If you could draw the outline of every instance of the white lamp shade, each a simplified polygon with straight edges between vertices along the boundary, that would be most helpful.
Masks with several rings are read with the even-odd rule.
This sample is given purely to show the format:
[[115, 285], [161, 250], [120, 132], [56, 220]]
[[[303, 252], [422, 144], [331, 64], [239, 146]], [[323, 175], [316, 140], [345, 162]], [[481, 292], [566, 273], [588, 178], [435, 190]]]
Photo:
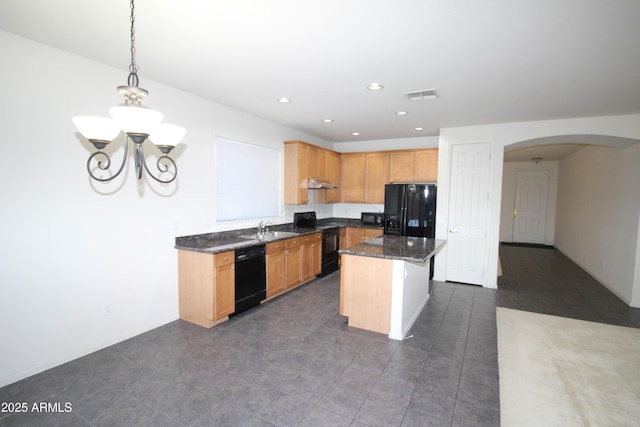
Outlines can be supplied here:
[[127, 106], [110, 107], [109, 113], [113, 117], [120, 127], [125, 133], [137, 133], [150, 134], [153, 129], [159, 124], [163, 117], [162, 113], [156, 111], [145, 107]]
[[116, 121], [110, 118], [90, 116], [78, 116], [71, 118], [80, 133], [89, 140], [111, 141], [117, 137], [121, 130]]
[[149, 136], [149, 138], [155, 145], [168, 146], [175, 146], [182, 141], [183, 138], [186, 133], [186, 129], [182, 127], [175, 125], [171, 124], [161, 123], [155, 127]]

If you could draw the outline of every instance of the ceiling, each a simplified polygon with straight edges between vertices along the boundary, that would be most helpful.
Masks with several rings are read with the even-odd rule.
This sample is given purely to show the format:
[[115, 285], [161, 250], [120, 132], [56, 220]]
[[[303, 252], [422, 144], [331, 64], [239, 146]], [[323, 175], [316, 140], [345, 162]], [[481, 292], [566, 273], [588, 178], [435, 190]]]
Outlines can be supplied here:
[[[141, 82], [151, 79], [334, 142], [342, 142], [438, 135], [440, 128], [495, 123], [640, 113], [640, 0], [398, 0], [233, 0], [136, 0], [136, 56]], [[129, 62], [129, 1], [123, 0], [0, 0], [0, 29], [122, 69], [124, 85]], [[436, 88], [439, 98], [410, 102], [403, 93]], [[375, 81], [385, 88], [373, 92], [365, 87]], [[293, 100], [285, 105], [276, 101], [283, 96]], [[153, 107], [152, 96], [146, 104]]]

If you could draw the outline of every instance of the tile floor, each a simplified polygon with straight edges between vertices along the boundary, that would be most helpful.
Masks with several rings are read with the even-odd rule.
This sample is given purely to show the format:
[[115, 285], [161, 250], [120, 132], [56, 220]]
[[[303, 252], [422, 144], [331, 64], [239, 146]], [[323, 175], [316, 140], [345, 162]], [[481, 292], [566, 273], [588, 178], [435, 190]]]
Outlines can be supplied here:
[[242, 314], [223, 324], [208, 330], [179, 320], [124, 342], [0, 389], [0, 402], [71, 402], [72, 412], [55, 414], [31, 413], [10, 415], [0, 419], [1, 426], [89, 425], [172, 426], [430, 426], [499, 425], [499, 409], [495, 291], [473, 286], [437, 283], [430, 302], [411, 332], [414, 337], [401, 342], [390, 340], [385, 336], [348, 327], [345, 318], [338, 315], [339, 295], [339, 273], [334, 273]]
[[625, 303], [566, 257], [555, 249], [543, 249], [502, 244], [501, 249], [501, 260], [503, 275], [499, 280], [499, 290], [497, 294], [497, 305], [504, 307], [607, 324], [640, 328], [640, 308], [632, 308]]
[[[11, 414], [0, 413], [0, 426], [184, 426], [499, 426], [500, 419], [497, 354], [496, 304], [526, 310], [537, 308], [580, 315], [587, 313], [616, 321], [638, 319], [638, 313], [593, 284], [583, 271], [567, 265], [566, 258], [551, 255], [556, 250], [502, 247], [503, 275], [499, 281], [500, 291], [449, 283], [435, 283], [431, 300], [412, 329], [411, 337], [401, 342], [346, 326], [346, 318], [338, 316], [339, 280], [338, 272], [313, 282], [209, 330], [179, 320], [116, 345], [0, 389], [0, 402], [46, 402], [63, 407], [70, 402], [72, 412]], [[562, 286], [552, 286], [555, 275], [561, 278]]]

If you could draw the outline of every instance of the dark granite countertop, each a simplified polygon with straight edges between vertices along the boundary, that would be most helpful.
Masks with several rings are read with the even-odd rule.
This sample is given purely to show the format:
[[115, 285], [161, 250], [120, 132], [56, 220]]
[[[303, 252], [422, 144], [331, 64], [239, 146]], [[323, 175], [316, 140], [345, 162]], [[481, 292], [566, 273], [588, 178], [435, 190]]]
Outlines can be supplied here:
[[339, 250], [339, 254], [352, 255], [423, 263], [442, 249], [447, 242], [444, 240], [419, 237], [384, 235], [383, 236], [368, 240], [345, 249]]
[[294, 228], [292, 223], [273, 225], [268, 226], [269, 232], [278, 234], [272, 234], [263, 239], [240, 237], [242, 236], [255, 235], [257, 228], [250, 228], [176, 237], [174, 246], [176, 249], [200, 252], [213, 254], [237, 249], [296, 237], [321, 232], [323, 228], [332, 227], [345, 227], [376, 228], [369, 226], [363, 227], [359, 219], [336, 218], [317, 219], [316, 229], [304, 228]]

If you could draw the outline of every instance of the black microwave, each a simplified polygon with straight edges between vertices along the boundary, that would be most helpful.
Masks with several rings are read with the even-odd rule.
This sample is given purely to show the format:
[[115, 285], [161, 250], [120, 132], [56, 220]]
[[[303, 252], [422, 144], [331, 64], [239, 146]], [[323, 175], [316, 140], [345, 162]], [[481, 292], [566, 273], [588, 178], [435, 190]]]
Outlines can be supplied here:
[[384, 215], [383, 213], [361, 212], [361, 225], [366, 226], [383, 227], [383, 219]]

